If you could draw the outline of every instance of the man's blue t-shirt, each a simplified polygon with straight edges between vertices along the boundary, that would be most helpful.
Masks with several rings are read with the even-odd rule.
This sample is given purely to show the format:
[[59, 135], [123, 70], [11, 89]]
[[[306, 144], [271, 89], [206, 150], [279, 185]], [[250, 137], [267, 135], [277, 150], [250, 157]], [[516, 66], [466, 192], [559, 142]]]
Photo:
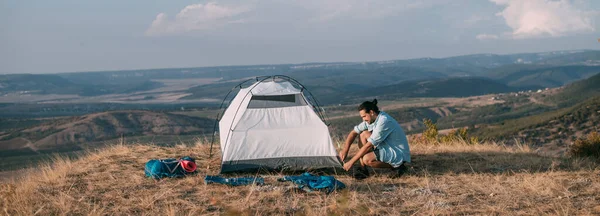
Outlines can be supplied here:
[[404, 162], [409, 162], [411, 161], [408, 141], [404, 132], [396, 120], [383, 111], [381, 111], [374, 122], [370, 124], [363, 122], [354, 127], [354, 131], [360, 134], [363, 131], [367, 130], [373, 133], [371, 135], [367, 140], [373, 144], [375, 149], [374, 150], [377, 156], [377, 160], [390, 164], [395, 167], [399, 167]]

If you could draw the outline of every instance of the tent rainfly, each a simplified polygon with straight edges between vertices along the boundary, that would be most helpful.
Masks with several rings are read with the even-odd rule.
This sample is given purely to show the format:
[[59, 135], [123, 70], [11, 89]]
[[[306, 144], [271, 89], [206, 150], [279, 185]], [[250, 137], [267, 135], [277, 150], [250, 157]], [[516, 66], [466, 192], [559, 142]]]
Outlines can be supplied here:
[[304, 93], [308, 92], [312, 96], [302, 85], [292, 78], [285, 76], [267, 76], [269, 77], [256, 78], [256, 82], [249, 87], [241, 88], [228, 107], [224, 112], [219, 122], [219, 131], [222, 155], [222, 162], [221, 173], [240, 172], [249, 172], [261, 170], [276, 171], [300, 171], [336, 168], [341, 168], [341, 162], [334, 146], [327, 126], [319, 116], [320, 110], [311, 104]]

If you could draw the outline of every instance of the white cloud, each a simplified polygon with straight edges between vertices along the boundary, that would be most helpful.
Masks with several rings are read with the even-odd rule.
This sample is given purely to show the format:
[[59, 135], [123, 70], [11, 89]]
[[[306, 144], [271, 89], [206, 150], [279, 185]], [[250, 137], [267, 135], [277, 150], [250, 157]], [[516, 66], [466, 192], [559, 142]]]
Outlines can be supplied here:
[[476, 39], [481, 40], [493, 40], [498, 39], [500, 38], [496, 35], [490, 34], [480, 34], [476, 36]]
[[504, 10], [496, 15], [503, 17], [506, 23], [512, 30], [510, 34], [512, 38], [554, 37], [558, 37], [572, 34], [596, 31], [591, 21], [595, 13], [592, 11], [586, 11], [579, 9], [569, 0], [561, 0], [557, 1], [549, 0], [490, 0], [498, 5], [505, 6]]
[[[296, 26], [304, 24], [313, 25], [321, 23], [328, 23], [340, 21], [358, 21], [379, 20], [394, 16], [402, 15], [407, 11], [433, 7], [442, 4], [446, 4], [453, 0], [421, 0], [417, 2], [410, 0], [290, 0], [283, 1], [276, 0], [253, 0], [244, 2], [245, 6], [224, 5], [220, 3], [193, 4], [185, 7], [175, 16], [169, 16], [165, 13], [159, 13], [144, 34], [153, 36], [179, 34], [194, 31], [206, 31], [216, 29], [227, 25], [243, 23], [287, 23], [291, 26]], [[246, 13], [250, 11], [254, 13]]]
[[158, 14], [152, 24], [146, 31], [146, 35], [151, 36], [182, 33], [198, 30], [208, 30], [230, 24], [238, 23], [242, 23], [245, 21], [239, 15], [250, 10], [246, 7], [223, 6], [216, 3], [208, 3], [206, 4], [196, 4], [188, 5], [183, 9], [171, 20], [165, 13]]

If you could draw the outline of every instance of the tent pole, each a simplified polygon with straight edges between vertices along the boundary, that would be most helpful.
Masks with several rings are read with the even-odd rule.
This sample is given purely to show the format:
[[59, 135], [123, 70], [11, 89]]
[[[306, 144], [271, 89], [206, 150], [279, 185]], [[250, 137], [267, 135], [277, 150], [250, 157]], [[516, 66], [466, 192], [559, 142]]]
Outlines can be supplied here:
[[215, 138], [216, 128], [217, 124], [219, 120], [218, 120], [220, 116], [220, 114], [217, 114], [217, 116], [215, 120], [215, 123], [213, 129], [212, 137], [210, 147], [209, 154], [209, 158], [212, 158], [212, 151]]
[[[212, 136], [211, 141], [209, 153], [209, 158], [212, 158], [212, 151], [215, 138], [216, 128], [217, 125], [220, 119], [219, 118], [224, 112], [223, 110], [223, 113], [217, 113], [217, 114], [213, 128]], [[236, 88], [240, 86], [245, 82], [242, 82], [237, 86], [233, 88], [227, 93], [219, 107], [219, 109], [220, 111], [223, 107], [224, 103], [227, 98], [235, 88]]]

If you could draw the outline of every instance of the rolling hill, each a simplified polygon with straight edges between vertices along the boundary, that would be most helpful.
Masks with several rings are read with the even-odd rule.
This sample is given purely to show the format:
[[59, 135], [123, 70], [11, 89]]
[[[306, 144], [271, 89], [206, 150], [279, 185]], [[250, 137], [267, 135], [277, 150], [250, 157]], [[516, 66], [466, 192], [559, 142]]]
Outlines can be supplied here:
[[530, 116], [540, 116], [549, 115], [559, 109], [570, 108], [591, 98], [600, 96], [600, 74], [599, 74], [584, 80], [578, 81], [563, 87], [551, 89], [544, 91], [521, 92], [513, 94], [500, 94], [493, 97], [503, 102], [485, 106], [477, 107], [466, 112], [459, 112], [454, 115], [444, 118], [439, 119], [437, 123], [443, 127], [448, 127], [449, 125], [468, 126], [472, 126], [480, 124], [489, 124], [493, 125], [507, 120], [520, 118]]
[[213, 120], [179, 115], [146, 111], [113, 111], [109, 112], [96, 113], [77, 117], [63, 118], [59, 120], [48, 122], [4, 135], [0, 139], [0, 150], [10, 150], [28, 148], [34, 150], [48, 150], [66, 148], [73, 148], [78, 149], [78, 145], [106, 140], [114, 139], [122, 136], [144, 136], [167, 135], [179, 135], [212, 133]]
[[600, 66], [556, 66], [550, 67], [539, 65], [529, 65], [525, 66], [519, 65], [512, 65], [494, 69], [488, 76], [505, 83], [510, 86], [521, 87], [527, 87], [531, 89], [550, 87], [548, 88], [558, 87], [576, 81], [588, 78], [599, 73], [600, 73]]
[[597, 125], [600, 120], [600, 74], [587, 79], [576, 82], [557, 90], [558, 92], [540, 98], [546, 103], [555, 106], [546, 106], [552, 110], [533, 115], [504, 121], [497, 124], [482, 125], [475, 131], [478, 136], [511, 142], [516, 140], [540, 147], [547, 152], [553, 152], [559, 154], [563, 153], [567, 146], [576, 139], [584, 136], [594, 131], [600, 132], [600, 128]]
[[396, 84], [372, 88], [351, 94], [356, 97], [375, 97], [391, 99], [396, 98], [423, 97], [463, 97], [515, 91], [519, 90], [517, 88], [513, 88], [499, 82], [485, 78], [477, 77], [462, 77], [460, 78], [448, 78], [417, 81], [407, 81]]
[[544, 98], [544, 101], [551, 103], [556, 104], [560, 107], [567, 107], [577, 103], [579, 103], [589, 98], [594, 97], [600, 95], [600, 73], [587, 79], [572, 83], [566, 86], [556, 94]]

